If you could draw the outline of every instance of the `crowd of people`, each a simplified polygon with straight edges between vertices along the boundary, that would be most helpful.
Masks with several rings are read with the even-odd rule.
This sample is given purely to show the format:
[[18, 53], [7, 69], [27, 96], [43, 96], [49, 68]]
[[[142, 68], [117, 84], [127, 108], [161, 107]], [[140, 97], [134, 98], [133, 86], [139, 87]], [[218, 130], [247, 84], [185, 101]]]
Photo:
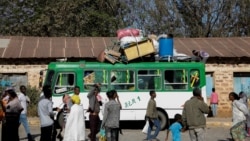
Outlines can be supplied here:
[[[119, 127], [121, 105], [118, 94], [115, 90], [111, 90], [106, 93], [109, 101], [103, 103], [101, 96], [99, 94], [101, 90], [101, 84], [97, 82], [90, 91], [87, 96], [89, 100], [89, 106], [88, 110], [89, 114], [90, 134], [88, 134], [86, 138], [85, 131], [85, 119], [83, 106], [79, 95], [80, 93], [80, 87], [75, 85], [74, 89], [74, 93], [71, 97], [67, 94], [63, 95], [62, 100], [63, 103], [61, 107], [53, 108], [53, 104], [51, 100], [52, 92], [51, 87], [47, 85], [43, 86], [42, 93], [38, 103], [37, 110], [40, 121], [40, 141], [56, 141], [56, 137], [57, 138], [62, 141], [85, 141], [88, 137], [90, 141], [96, 141], [96, 137], [100, 130], [101, 129], [105, 130], [105, 140], [110, 141], [118, 140], [120, 128]], [[29, 128], [27, 117], [27, 107], [30, 102], [29, 98], [26, 94], [26, 87], [22, 85], [20, 88], [20, 94], [17, 94], [13, 88], [9, 88], [5, 89], [3, 94], [1, 98], [1, 106], [4, 112], [2, 122], [2, 141], [19, 141], [19, 136], [18, 131], [20, 124], [23, 124], [25, 130], [27, 134], [28, 141], [34, 141]], [[61, 111], [63, 115], [63, 124], [59, 133], [57, 135], [56, 127], [56, 123], [57, 123], [54, 119], [54, 110]], [[101, 122], [99, 115], [100, 110], [100, 106], [106, 107], [103, 110], [103, 119]]]
[[[71, 97], [67, 94], [63, 95], [62, 99], [63, 105], [55, 110], [61, 111], [63, 115], [63, 123], [59, 134], [55, 133], [55, 125], [53, 107], [51, 99], [52, 94], [51, 87], [46, 85], [42, 88], [43, 94], [39, 101], [37, 110], [40, 121], [40, 130], [41, 132], [40, 141], [55, 141], [56, 137], [62, 141], [85, 141], [88, 137], [90, 141], [96, 141], [96, 137], [98, 133], [103, 131], [104, 141], [119, 141], [120, 123], [120, 111], [122, 107], [116, 90], [111, 90], [106, 92], [107, 98], [110, 100], [103, 102], [99, 94], [101, 90], [101, 84], [99, 83], [93, 85], [87, 96], [89, 100], [89, 106], [87, 112], [89, 112], [89, 122], [90, 132], [87, 136], [85, 133], [85, 122], [84, 109], [79, 95], [80, 93], [80, 86], [74, 86], [74, 93]], [[193, 97], [186, 101], [183, 107], [182, 114], [177, 113], [174, 117], [174, 121], [167, 130], [165, 141], [171, 140], [174, 141], [181, 141], [181, 132], [185, 132], [188, 131], [191, 141], [205, 141], [206, 125], [206, 116], [211, 110], [209, 106], [204, 102], [200, 88], [193, 88]], [[1, 98], [1, 103], [4, 113], [4, 119], [2, 119], [2, 141], [19, 141], [18, 129], [21, 124], [23, 125], [26, 132], [28, 141], [34, 141], [29, 128], [27, 117], [27, 107], [30, 102], [30, 100], [26, 93], [26, 87], [22, 85], [20, 88], [20, 92], [18, 95], [13, 88], [7, 88], [4, 92]], [[234, 141], [245, 141], [246, 136], [250, 136], [250, 116], [248, 106], [248, 100], [247, 96], [244, 92], [240, 92], [239, 95], [234, 92], [229, 92], [229, 100], [232, 101], [232, 126], [230, 129], [230, 133]], [[146, 137], [146, 141], [158, 141], [157, 137], [161, 129], [160, 121], [158, 117], [156, 97], [156, 92], [152, 90], [149, 92], [150, 98], [149, 99], [145, 116], [146, 120], [149, 124], [147, 128]], [[217, 106], [219, 102], [219, 97], [214, 88], [213, 87], [210, 102], [213, 116], [217, 116]], [[103, 118], [101, 121], [99, 115], [101, 110], [99, 106], [103, 106]], [[169, 139], [171, 132], [172, 139]]]
[[26, 94], [26, 88], [23, 84], [20, 87], [20, 92], [18, 95], [15, 91], [14, 88], [10, 87], [6, 88], [3, 93], [1, 97], [1, 105], [4, 115], [3, 113], [2, 123], [2, 127], [1, 140], [4, 141], [19, 141], [19, 137], [18, 130], [20, 125], [22, 124], [27, 134], [28, 141], [34, 141], [34, 140], [31, 134], [27, 118], [27, 108], [30, 101], [29, 97]]
[[[89, 120], [90, 134], [86, 135], [85, 132], [85, 122], [84, 109], [79, 95], [80, 93], [80, 87], [75, 85], [74, 90], [74, 94], [70, 97], [69, 95], [65, 94], [62, 99], [64, 103], [62, 107], [58, 107], [58, 111], [62, 110], [64, 122], [62, 128], [60, 132], [57, 136], [58, 139], [65, 141], [85, 141], [88, 137], [90, 141], [96, 141], [96, 137], [101, 128], [105, 130], [105, 139], [108, 141], [118, 141], [120, 128], [119, 129], [120, 114], [121, 106], [117, 92], [113, 90], [108, 91], [106, 94], [109, 100], [104, 104], [101, 97], [99, 94], [101, 90], [101, 84], [97, 82], [90, 91], [87, 96], [89, 100], [89, 106], [87, 112], [89, 112]], [[44, 98], [41, 99], [38, 104], [38, 112], [41, 123], [41, 134], [40, 141], [54, 141], [56, 134], [53, 133], [53, 124], [54, 126], [52, 103], [50, 99], [52, 94], [49, 86], [44, 86], [43, 89]], [[101, 121], [99, 116], [100, 110], [100, 106], [105, 107], [103, 114], [103, 120]]]
[[[185, 102], [183, 110], [182, 115], [178, 114], [175, 115], [175, 122], [167, 129], [167, 133], [165, 141], [169, 140], [169, 133], [172, 132], [172, 141], [181, 141], [181, 132], [189, 131], [190, 141], [206, 141], [205, 135], [206, 131], [206, 119], [205, 115], [210, 113], [210, 107], [211, 105], [212, 114], [213, 118], [217, 116], [217, 106], [219, 102], [218, 94], [215, 92], [215, 88], [212, 88], [212, 93], [210, 99], [210, 106], [208, 106], [203, 100], [201, 94], [201, 90], [198, 88], [193, 88], [193, 97]], [[234, 92], [229, 92], [229, 100], [232, 101], [232, 126], [230, 129], [230, 133], [233, 141], [245, 141], [246, 137], [250, 135], [250, 115], [248, 107], [248, 100], [247, 96], [243, 91], [238, 94]]]

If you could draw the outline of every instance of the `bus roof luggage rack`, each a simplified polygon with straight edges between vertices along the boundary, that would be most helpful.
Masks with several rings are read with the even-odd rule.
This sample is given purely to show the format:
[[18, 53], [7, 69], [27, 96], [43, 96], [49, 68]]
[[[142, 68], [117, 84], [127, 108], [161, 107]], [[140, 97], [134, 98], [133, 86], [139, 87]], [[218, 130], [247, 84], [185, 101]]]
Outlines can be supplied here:
[[199, 58], [200, 57], [192, 56], [170, 56], [162, 57], [156, 56], [155, 59], [156, 61], [160, 61], [173, 62], [205, 62]]
[[[128, 43], [122, 46], [121, 45], [119, 41], [112, 41], [113, 45], [105, 49], [98, 55], [97, 60], [101, 62], [107, 61], [113, 64], [117, 62], [122, 63], [128, 63], [131, 61], [139, 61], [141, 58], [141, 61], [147, 60], [154, 61], [178, 62], [203, 62], [205, 63], [209, 56], [210, 55], [206, 52], [199, 50], [192, 50], [193, 56], [189, 56], [185, 54], [179, 53], [177, 53], [172, 44], [172, 38], [166, 38], [161, 39], [165, 42], [162, 43], [160, 52], [156, 52], [156, 48], [154, 44], [152, 39], [148, 38], [144, 38], [143, 40], [134, 42]], [[170, 45], [170, 49], [168, 49], [169, 47]]]

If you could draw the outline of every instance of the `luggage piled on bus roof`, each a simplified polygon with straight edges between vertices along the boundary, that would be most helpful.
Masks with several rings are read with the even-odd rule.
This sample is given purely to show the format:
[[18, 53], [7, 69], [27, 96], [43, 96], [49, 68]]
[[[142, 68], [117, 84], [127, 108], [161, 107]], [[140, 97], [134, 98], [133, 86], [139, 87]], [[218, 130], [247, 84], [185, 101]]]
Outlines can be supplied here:
[[[157, 36], [152, 34], [147, 36], [147, 37], [142, 34], [142, 30], [141, 30], [134, 28], [124, 28], [126, 29], [121, 29], [117, 30], [117, 36], [118, 40], [111, 45], [111, 47], [107, 48], [101, 52], [97, 58], [98, 61], [103, 62], [106, 60], [112, 63], [113, 64], [117, 62], [126, 63], [127, 63], [132, 60], [134, 60], [138, 58], [146, 57], [150, 58], [154, 60], [179, 61], [191, 60], [193, 58], [185, 54], [179, 53], [174, 49], [173, 39], [173, 35], [169, 34], [168, 35], [164, 34]], [[201, 61], [205, 62], [209, 56], [207, 52], [201, 51], [192, 51], [193, 55], [200, 59]]]

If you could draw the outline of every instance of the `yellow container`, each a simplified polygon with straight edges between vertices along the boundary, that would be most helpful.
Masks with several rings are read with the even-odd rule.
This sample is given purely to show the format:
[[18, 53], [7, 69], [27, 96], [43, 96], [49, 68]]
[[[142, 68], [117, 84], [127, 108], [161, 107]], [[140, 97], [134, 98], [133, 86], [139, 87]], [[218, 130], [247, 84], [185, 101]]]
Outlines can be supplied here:
[[148, 39], [149, 40], [145, 40], [137, 43], [133, 43], [128, 46], [129, 47], [124, 48], [124, 53], [127, 59], [127, 61], [129, 61], [135, 59], [139, 57], [145, 56], [150, 54], [155, 53], [155, 48], [154, 48], [152, 40]]

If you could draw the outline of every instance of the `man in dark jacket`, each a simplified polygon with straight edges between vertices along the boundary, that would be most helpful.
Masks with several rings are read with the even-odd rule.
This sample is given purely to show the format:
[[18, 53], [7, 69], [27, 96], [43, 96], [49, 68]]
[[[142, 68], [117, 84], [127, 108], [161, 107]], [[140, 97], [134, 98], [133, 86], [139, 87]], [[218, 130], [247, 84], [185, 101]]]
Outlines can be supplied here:
[[188, 129], [189, 131], [190, 139], [192, 140], [205, 141], [205, 135], [206, 119], [204, 114], [208, 114], [209, 112], [209, 106], [203, 101], [203, 97], [201, 95], [201, 90], [198, 88], [194, 88], [193, 91], [193, 97], [189, 100], [185, 102], [183, 111], [182, 116], [184, 128]]
[[[149, 119], [149, 122], [150, 126], [149, 126], [147, 134], [147, 140], [159, 140], [155, 137], [157, 137], [161, 129], [160, 124], [160, 122], [158, 118], [158, 114], [156, 102], [155, 100], [156, 96], [156, 92], [155, 91], [151, 91], [149, 92], [150, 96], [150, 99], [147, 106], [146, 117], [148, 121]], [[151, 135], [151, 132], [154, 125], [156, 127], [155, 131], [153, 135]]]

